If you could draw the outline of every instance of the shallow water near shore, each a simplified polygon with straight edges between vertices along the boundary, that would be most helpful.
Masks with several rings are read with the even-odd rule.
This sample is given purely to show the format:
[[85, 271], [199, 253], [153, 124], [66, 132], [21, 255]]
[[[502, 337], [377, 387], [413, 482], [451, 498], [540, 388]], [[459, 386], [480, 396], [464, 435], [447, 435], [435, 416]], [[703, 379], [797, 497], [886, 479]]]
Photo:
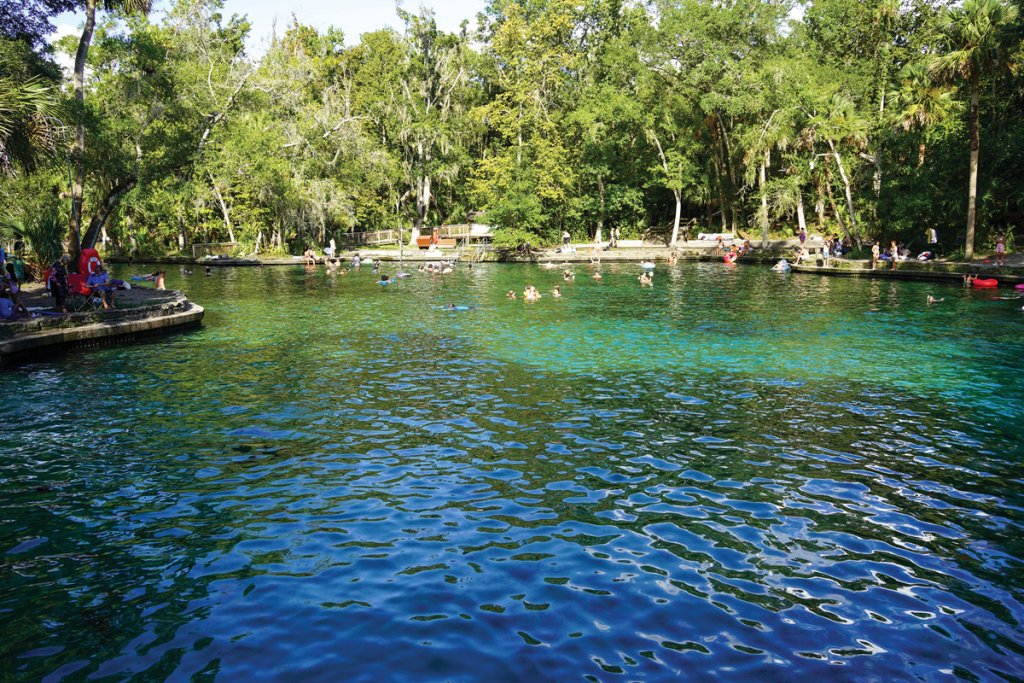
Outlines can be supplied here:
[[[575, 282], [533, 265], [478, 265], [443, 277], [420, 274], [381, 288], [368, 268], [344, 276], [296, 267], [215, 269], [212, 276], [169, 271], [166, 283], [207, 308], [203, 329], [149, 343], [70, 354], [3, 373], [0, 485], [0, 680], [160, 679], [357, 681], [723, 680], [915, 680], [1024, 678], [1022, 456], [1024, 452], [1024, 303], [947, 285], [774, 274], [763, 268], [689, 263], [657, 267], [654, 289], [640, 289], [636, 264], [604, 265], [600, 282], [578, 265]], [[536, 303], [504, 297], [533, 282], [546, 296]]]

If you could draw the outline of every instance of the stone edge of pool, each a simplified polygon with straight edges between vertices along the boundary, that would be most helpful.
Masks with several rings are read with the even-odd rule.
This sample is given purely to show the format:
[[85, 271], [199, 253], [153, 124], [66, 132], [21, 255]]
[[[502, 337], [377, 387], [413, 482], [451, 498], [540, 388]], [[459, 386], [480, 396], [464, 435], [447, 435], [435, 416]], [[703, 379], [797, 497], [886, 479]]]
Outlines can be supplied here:
[[171, 299], [152, 305], [114, 311], [77, 314], [33, 320], [33, 329], [15, 331], [12, 336], [0, 340], [0, 369], [38, 358], [45, 358], [72, 349], [132, 343], [140, 339], [177, 332], [199, 326], [206, 310], [175, 290]]

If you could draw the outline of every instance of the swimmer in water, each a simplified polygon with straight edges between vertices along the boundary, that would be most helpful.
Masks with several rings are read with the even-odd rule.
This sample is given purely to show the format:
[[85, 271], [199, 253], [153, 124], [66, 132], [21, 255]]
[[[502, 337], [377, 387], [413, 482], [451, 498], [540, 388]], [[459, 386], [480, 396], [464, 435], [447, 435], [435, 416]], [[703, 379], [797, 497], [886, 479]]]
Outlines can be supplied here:
[[553, 290], [552, 291], [552, 295], [554, 298], [558, 298], [562, 296], [560, 290], [560, 286], [555, 286]]
[[928, 304], [932, 304], [942, 302], [944, 301], [944, 297], [936, 299], [936, 298], [929, 294], [927, 297], [927, 302]]
[[573, 280], [575, 276], [573, 272], [567, 269], [563, 271], [563, 280], [568, 282]]
[[592, 275], [592, 279], [597, 280], [601, 280], [602, 276], [600, 272], [596, 272]]
[[653, 277], [651, 273], [645, 271], [638, 277], [639, 283], [640, 281], [642, 287], [646, 287], [648, 286], [653, 287]]

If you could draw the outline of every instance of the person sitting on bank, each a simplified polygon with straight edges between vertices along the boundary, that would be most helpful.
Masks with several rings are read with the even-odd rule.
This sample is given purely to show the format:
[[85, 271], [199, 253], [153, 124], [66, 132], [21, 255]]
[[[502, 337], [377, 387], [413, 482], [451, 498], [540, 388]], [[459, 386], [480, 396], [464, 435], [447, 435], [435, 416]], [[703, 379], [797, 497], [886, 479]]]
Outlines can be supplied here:
[[303, 254], [305, 261], [305, 265], [316, 265], [316, 256], [314, 250], [311, 248], [307, 248]]
[[6, 264], [6, 281], [7, 295], [15, 306], [17, 311], [26, 317], [30, 317], [30, 313], [21, 301], [20, 296], [21, 289], [20, 280], [16, 272], [15, 264], [9, 261]]
[[108, 310], [114, 307], [114, 298], [116, 287], [110, 283], [109, 275], [101, 265], [96, 271], [87, 278], [86, 285], [92, 289], [93, 294], [99, 294], [104, 309]]
[[18, 316], [17, 307], [13, 300], [9, 296], [8, 291], [3, 284], [3, 278], [0, 278], [0, 320], [7, 322], [12, 322], [17, 320]]

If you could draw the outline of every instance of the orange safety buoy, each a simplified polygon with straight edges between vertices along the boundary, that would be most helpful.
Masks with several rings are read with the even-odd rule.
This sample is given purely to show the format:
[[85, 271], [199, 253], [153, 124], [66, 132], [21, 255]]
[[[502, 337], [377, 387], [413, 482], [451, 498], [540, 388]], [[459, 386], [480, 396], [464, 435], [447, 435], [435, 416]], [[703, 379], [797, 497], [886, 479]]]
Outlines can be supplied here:
[[97, 272], [101, 266], [102, 262], [99, 257], [97, 249], [92, 248], [81, 249], [79, 261], [79, 272], [87, 277]]

